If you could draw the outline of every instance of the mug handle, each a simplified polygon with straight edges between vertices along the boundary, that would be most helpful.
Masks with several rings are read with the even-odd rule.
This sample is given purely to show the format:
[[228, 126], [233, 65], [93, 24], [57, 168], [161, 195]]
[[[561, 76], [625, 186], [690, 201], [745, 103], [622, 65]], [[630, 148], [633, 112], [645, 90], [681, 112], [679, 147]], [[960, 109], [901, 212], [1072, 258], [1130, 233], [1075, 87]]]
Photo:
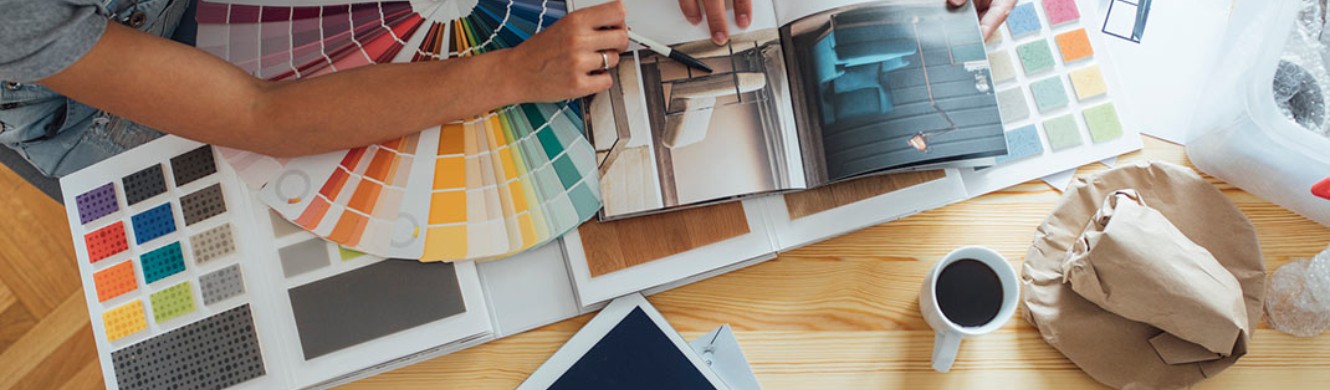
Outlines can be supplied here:
[[953, 364], [957, 356], [962, 338], [961, 334], [953, 332], [936, 332], [934, 349], [932, 356], [932, 365], [935, 371], [944, 373], [948, 372]]

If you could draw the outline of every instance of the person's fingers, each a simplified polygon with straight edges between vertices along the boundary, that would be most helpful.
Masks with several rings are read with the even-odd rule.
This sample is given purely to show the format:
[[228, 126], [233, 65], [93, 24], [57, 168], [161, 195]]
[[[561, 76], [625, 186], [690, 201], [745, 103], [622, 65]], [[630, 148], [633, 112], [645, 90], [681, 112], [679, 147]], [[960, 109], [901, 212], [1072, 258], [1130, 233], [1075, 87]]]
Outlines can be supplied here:
[[727, 43], [729, 39], [728, 30], [725, 12], [725, 0], [703, 0], [703, 5], [706, 18], [712, 34], [712, 40], [715, 44], [719, 45]]
[[584, 96], [591, 95], [608, 89], [612, 86], [613, 80], [611, 75], [607, 72], [601, 72], [599, 73], [585, 76], [579, 83], [579, 95]]
[[620, 27], [624, 25], [624, 20], [626, 16], [626, 12], [621, 1], [615, 1], [603, 4], [578, 11], [582, 13], [582, 17], [587, 25], [593, 28], [612, 27]]
[[752, 0], [733, 0], [733, 4], [735, 15], [735, 21], [738, 27], [743, 28], [747, 28], [751, 25], [752, 17]]
[[948, 0], [946, 1], [949, 7], [955, 8], [963, 6], [965, 4], [967, 0]]
[[702, 21], [702, 14], [698, 4], [698, 0], [678, 0], [681, 9], [685, 17], [691, 24], [696, 25]]
[[622, 51], [627, 49], [629, 40], [628, 39], [627, 30], [623, 29], [608, 29], [606, 30], [599, 30], [589, 34], [586, 42], [589, 49], [596, 51], [605, 50]]
[[981, 32], [985, 40], [989, 38], [1000, 24], [1005, 21], [1015, 4], [1015, 0], [994, 0], [990, 5], [987, 11], [983, 13], [980, 19], [980, 24]]
[[586, 74], [594, 74], [604, 72], [617, 66], [620, 60], [619, 52], [613, 51], [597, 51], [599, 52], [590, 53], [580, 57], [576, 66]]

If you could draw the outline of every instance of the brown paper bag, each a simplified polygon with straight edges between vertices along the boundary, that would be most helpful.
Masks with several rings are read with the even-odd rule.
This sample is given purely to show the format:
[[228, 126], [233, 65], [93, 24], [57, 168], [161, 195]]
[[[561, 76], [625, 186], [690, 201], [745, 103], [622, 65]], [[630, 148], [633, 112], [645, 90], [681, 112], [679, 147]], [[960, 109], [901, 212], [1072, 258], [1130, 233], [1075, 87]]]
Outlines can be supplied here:
[[1124, 189], [1111, 192], [1073, 245], [1062, 267], [1064, 281], [1080, 296], [1108, 311], [1128, 319], [1157, 327], [1179, 341], [1161, 335], [1150, 341], [1158, 353], [1171, 364], [1213, 360], [1233, 355], [1248, 332], [1248, 320], [1240, 283], [1206, 249], [1192, 242], [1158, 211], [1148, 206], [1136, 190]]
[[[1245, 216], [1219, 191], [1189, 168], [1157, 162], [1125, 165], [1102, 173], [1077, 179], [1036, 232], [1033, 244], [1023, 261], [1021, 312], [1025, 319], [1039, 330], [1041, 337], [1096, 380], [1109, 386], [1128, 389], [1163, 389], [1186, 388], [1215, 375], [1234, 364], [1244, 352], [1249, 340], [1243, 339], [1230, 356], [1208, 361], [1216, 354], [1196, 344], [1176, 337], [1151, 324], [1132, 320], [1108, 310], [1077, 293], [1064, 279], [1063, 265], [1077, 240], [1111, 193], [1124, 189], [1133, 189], [1189, 240], [1206, 249], [1241, 285], [1247, 316], [1247, 330], [1254, 330], [1260, 318], [1265, 289], [1265, 270], [1255, 230]], [[1110, 288], [1109, 295], [1118, 293]]]

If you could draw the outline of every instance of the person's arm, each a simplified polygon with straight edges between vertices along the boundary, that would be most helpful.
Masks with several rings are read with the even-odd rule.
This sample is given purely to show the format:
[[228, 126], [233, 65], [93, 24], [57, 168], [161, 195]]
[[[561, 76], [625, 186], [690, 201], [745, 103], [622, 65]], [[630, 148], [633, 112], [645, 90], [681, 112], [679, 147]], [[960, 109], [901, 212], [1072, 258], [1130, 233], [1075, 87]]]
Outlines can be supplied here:
[[627, 48], [623, 6], [615, 2], [569, 14], [564, 19], [517, 48], [444, 61], [375, 65], [303, 80], [276, 82], [260, 80], [200, 50], [111, 23], [94, 48], [70, 67], [39, 82], [75, 100], [175, 135], [203, 142], [254, 151], [275, 156], [297, 156], [355, 147], [399, 137], [429, 127], [472, 116], [500, 106], [522, 102], [548, 102], [584, 96], [610, 87], [611, 77], [602, 71], [602, 52], [608, 52], [611, 66], [618, 64], [618, 52]]

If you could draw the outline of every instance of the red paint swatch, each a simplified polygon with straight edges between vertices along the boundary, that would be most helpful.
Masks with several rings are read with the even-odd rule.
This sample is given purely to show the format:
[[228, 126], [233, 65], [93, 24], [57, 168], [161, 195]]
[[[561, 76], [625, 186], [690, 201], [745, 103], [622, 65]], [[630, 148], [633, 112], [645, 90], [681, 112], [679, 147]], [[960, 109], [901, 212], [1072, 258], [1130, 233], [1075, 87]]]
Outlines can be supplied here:
[[128, 249], [128, 245], [123, 222], [118, 222], [115, 223], [85, 235], [85, 240], [89, 261], [93, 263], [124, 251]]

